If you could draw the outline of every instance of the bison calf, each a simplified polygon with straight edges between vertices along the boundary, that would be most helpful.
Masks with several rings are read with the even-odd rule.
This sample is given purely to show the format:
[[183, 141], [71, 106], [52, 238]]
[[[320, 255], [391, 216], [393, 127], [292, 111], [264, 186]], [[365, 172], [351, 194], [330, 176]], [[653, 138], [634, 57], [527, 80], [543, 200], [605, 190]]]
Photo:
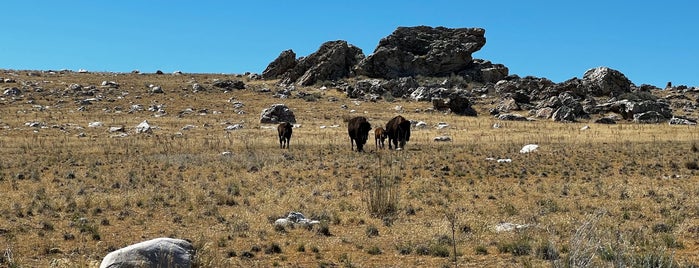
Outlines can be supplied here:
[[375, 140], [376, 148], [379, 149], [384, 149], [385, 145], [386, 134], [384, 129], [381, 127], [377, 127], [374, 132], [375, 136]]
[[396, 116], [387, 123], [385, 132], [387, 137], [388, 137], [389, 149], [395, 148], [397, 150], [403, 149], [404, 145], [409, 141], [410, 137], [410, 128], [411, 126], [410, 121], [401, 116]]
[[370, 124], [365, 117], [355, 117], [350, 119], [348, 123], [348, 133], [350, 137], [352, 149], [354, 151], [354, 147], [355, 141], [357, 146], [357, 152], [363, 152], [363, 147], [366, 142], [368, 138], [368, 134], [371, 129], [371, 125]]
[[292, 136], [293, 128], [292, 124], [287, 122], [283, 122], [278, 125], [278, 133], [280, 145], [280, 148], [284, 148], [288, 149], [291, 136]]

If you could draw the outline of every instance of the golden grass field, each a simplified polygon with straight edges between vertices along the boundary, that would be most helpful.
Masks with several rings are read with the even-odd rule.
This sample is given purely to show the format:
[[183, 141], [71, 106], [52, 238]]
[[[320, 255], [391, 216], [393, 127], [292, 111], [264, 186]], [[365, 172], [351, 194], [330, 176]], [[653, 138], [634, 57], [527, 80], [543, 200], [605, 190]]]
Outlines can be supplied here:
[[[131, 244], [163, 236], [189, 239], [197, 248], [196, 263], [201, 267], [454, 267], [662, 267], [699, 265], [699, 201], [697, 131], [695, 126], [572, 123], [497, 121], [486, 114], [493, 97], [475, 103], [479, 117], [466, 117], [426, 111], [432, 103], [404, 101], [356, 102], [335, 89], [299, 88], [318, 97], [314, 102], [301, 98], [280, 99], [256, 90], [267, 86], [275, 92], [275, 81], [249, 81], [244, 77], [219, 74], [172, 74], [50, 73], [28, 76], [26, 71], [5, 71], [0, 76], [16, 78], [17, 84], [0, 84], [1, 88], [26, 85], [43, 90], [24, 90], [22, 98], [3, 97], [0, 107], [0, 267], [96, 267], [108, 252]], [[351, 152], [345, 120], [354, 115], [365, 115], [375, 128], [397, 115], [429, 124], [426, 129], [415, 129], [404, 151], [376, 150], [370, 138], [363, 153]], [[289, 150], [279, 149], [275, 125], [260, 125], [260, 112], [274, 103], [284, 103], [294, 111], [300, 127], [295, 129]], [[295, 210], [323, 223], [313, 228], [275, 228], [271, 222]], [[96, 86], [102, 100], [84, 106], [77, 101], [95, 96], [77, 96], [66, 87], [73, 83]], [[224, 92], [210, 85], [216, 79], [244, 79], [248, 89]], [[168, 114], [156, 118], [151, 111], [128, 112], [133, 104], [163, 104]], [[494, 227], [501, 222], [529, 225], [517, 231], [496, 232]], [[151, 134], [135, 133], [134, 127], [146, 119], [155, 128]], [[518, 152], [525, 144], [539, 144], [539, 151], [524, 155]], [[372, 215], [369, 204], [388, 206], [385, 215]], [[108, 129], [114, 126], [124, 126], [129, 136], [117, 137]], [[163, 87], [165, 94], [149, 94], [148, 83]], [[120, 89], [102, 89], [101, 81], [116, 81]], [[242, 130], [224, 131], [226, 124], [244, 124]], [[433, 142], [434, 136], [450, 135], [452, 142]], [[207, 91], [191, 92], [193, 81], [203, 85]], [[485, 158], [511, 158], [512, 163], [498, 163]], [[229, 100], [241, 101], [245, 106], [236, 110]], [[448, 129], [435, 129], [437, 122], [449, 123]], [[103, 127], [88, 127], [89, 122], [103, 121]], [[29, 127], [27, 122], [39, 122], [45, 127]], [[194, 113], [179, 113], [191, 107]]]

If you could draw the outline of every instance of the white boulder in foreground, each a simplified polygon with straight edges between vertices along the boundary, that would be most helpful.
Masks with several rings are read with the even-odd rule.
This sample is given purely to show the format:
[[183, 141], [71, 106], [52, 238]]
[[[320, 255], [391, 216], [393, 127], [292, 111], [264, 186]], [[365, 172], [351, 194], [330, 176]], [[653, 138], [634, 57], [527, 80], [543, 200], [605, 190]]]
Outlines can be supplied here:
[[106, 255], [102, 261], [99, 268], [144, 267], [176, 267], [178, 268], [191, 267], [195, 252], [194, 248], [190, 242], [181, 239], [165, 238], [157, 238], [152, 240], [142, 242], [125, 247], [112, 252]]
[[530, 144], [523, 146], [523, 147], [520, 151], [520, 153], [529, 153], [537, 151], [537, 150], [539, 146], [535, 144]]

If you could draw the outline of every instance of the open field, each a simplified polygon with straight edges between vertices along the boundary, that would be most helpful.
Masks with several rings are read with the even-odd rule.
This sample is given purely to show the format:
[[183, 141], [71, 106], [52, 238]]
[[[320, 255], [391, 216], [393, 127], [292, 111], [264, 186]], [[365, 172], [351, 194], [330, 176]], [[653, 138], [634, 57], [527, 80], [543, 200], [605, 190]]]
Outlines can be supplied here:
[[[586, 266], [687, 266], [699, 264], [699, 149], [695, 143], [699, 137], [696, 126], [570, 123], [497, 121], [486, 114], [490, 100], [475, 103], [480, 117], [464, 117], [427, 111], [431, 103], [402, 101], [358, 102], [333, 89], [299, 88], [313, 97], [273, 98], [275, 81], [247, 81], [245, 77], [211, 74], [156, 75], [152, 74], [61, 73], [29, 76], [24, 72], [17, 72], [17, 84], [28, 88], [21, 97], [3, 97], [0, 107], [0, 267], [96, 267], [107, 252], [138, 242], [163, 236], [187, 239], [197, 246], [197, 263], [202, 267], [452, 267], [454, 244], [459, 267]], [[376, 150], [370, 138], [365, 153], [351, 152], [345, 120], [353, 115], [365, 115], [374, 127], [381, 126], [398, 113], [411, 120], [427, 122], [427, 129], [415, 129], [404, 151]], [[284, 103], [293, 110], [301, 127], [295, 129], [289, 150], [279, 149], [275, 126], [259, 124], [260, 111], [276, 103]], [[302, 228], [275, 228], [271, 222], [295, 210], [323, 223], [310, 230]], [[210, 85], [216, 79], [245, 80], [248, 89], [225, 92]], [[96, 86], [96, 96], [80, 96], [65, 88], [74, 83]], [[502, 222], [528, 225], [516, 231], [496, 232], [495, 226]], [[128, 112], [136, 103], [146, 107], [161, 104], [166, 113], [143, 110]], [[150, 133], [135, 133], [134, 127], [146, 119], [155, 129]], [[539, 151], [524, 155], [518, 152], [525, 144], [539, 144]], [[148, 84], [162, 86], [164, 94], [149, 93]], [[101, 88], [102, 81], [116, 81], [120, 88]], [[126, 137], [109, 131], [110, 127], [124, 126]], [[452, 142], [433, 142], [434, 136], [450, 135]], [[242, 124], [244, 129], [225, 131], [228, 124]], [[200, 83], [206, 90], [193, 93], [192, 83]], [[100, 100], [87, 105], [79, 101], [97, 96]], [[485, 159], [510, 158], [512, 163], [499, 163]], [[436, 129], [437, 122], [448, 122], [449, 128]], [[370, 204], [380, 206], [377, 213], [370, 213]], [[231, 101], [243, 102], [243, 108], [234, 108]], [[87, 127], [98, 120], [103, 126]], [[267, 86], [272, 92], [256, 92]]]

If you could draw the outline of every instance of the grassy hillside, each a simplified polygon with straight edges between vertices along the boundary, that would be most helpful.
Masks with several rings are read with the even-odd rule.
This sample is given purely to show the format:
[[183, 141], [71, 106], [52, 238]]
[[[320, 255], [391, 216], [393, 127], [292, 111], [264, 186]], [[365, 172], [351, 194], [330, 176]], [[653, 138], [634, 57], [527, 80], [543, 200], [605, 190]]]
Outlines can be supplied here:
[[[497, 121], [485, 114], [495, 97], [475, 104], [481, 117], [462, 117], [428, 111], [430, 103], [402, 101], [358, 102], [333, 89], [298, 88], [312, 97], [274, 98], [274, 81], [248, 81], [245, 77], [211, 74], [156, 75], [152, 74], [62, 73], [4, 71], [4, 77], [12, 77], [18, 82], [0, 84], [0, 88], [22, 87], [22, 97], [4, 96], [0, 104], [0, 267], [96, 267], [107, 252], [138, 242], [164, 236], [188, 239], [198, 247], [197, 262], [202, 267], [258, 266], [307, 267], [452, 267], [454, 244], [459, 267], [554, 266], [582, 265], [599, 266], [630, 265], [650, 267], [673, 264], [699, 265], [699, 202], [697, 129], [693, 126], [570, 123]], [[376, 150], [371, 139], [366, 146], [367, 153], [351, 153], [345, 120], [354, 115], [365, 115], [374, 126], [381, 126], [397, 114], [429, 125], [424, 129], [414, 129], [405, 151]], [[289, 150], [279, 149], [275, 126], [259, 124], [260, 112], [275, 103], [286, 103], [294, 112], [300, 127], [295, 129]], [[323, 223], [313, 228], [275, 228], [271, 222], [295, 210]], [[248, 89], [225, 91], [211, 86], [215, 79], [245, 80]], [[94, 95], [85, 95], [66, 88], [75, 83], [95, 87]], [[146, 119], [155, 129], [150, 133], [135, 133], [134, 127]], [[499, 223], [526, 225], [516, 231], [496, 232]], [[524, 155], [518, 152], [525, 144], [539, 144], [539, 151]], [[434, 136], [450, 135], [452, 142], [433, 142]], [[117, 81], [119, 88], [101, 87], [102, 81]], [[150, 93], [150, 85], [161, 86], [165, 94]], [[225, 131], [229, 124], [242, 124], [244, 129]], [[150, 106], [160, 106], [166, 113], [147, 111]], [[110, 132], [109, 127], [123, 127], [127, 132]], [[207, 89], [193, 93], [193, 82]], [[449, 128], [435, 129], [438, 122], [449, 123]], [[512, 159], [511, 163], [499, 163], [490, 159]], [[88, 124], [101, 121], [103, 126], [88, 128]], [[145, 109], [129, 112], [134, 105], [142, 105]], [[233, 106], [233, 100], [244, 103], [240, 109]], [[81, 102], [88, 98], [100, 99], [89, 104]], [[273, 92], [258, 92], [267, 87]]]

